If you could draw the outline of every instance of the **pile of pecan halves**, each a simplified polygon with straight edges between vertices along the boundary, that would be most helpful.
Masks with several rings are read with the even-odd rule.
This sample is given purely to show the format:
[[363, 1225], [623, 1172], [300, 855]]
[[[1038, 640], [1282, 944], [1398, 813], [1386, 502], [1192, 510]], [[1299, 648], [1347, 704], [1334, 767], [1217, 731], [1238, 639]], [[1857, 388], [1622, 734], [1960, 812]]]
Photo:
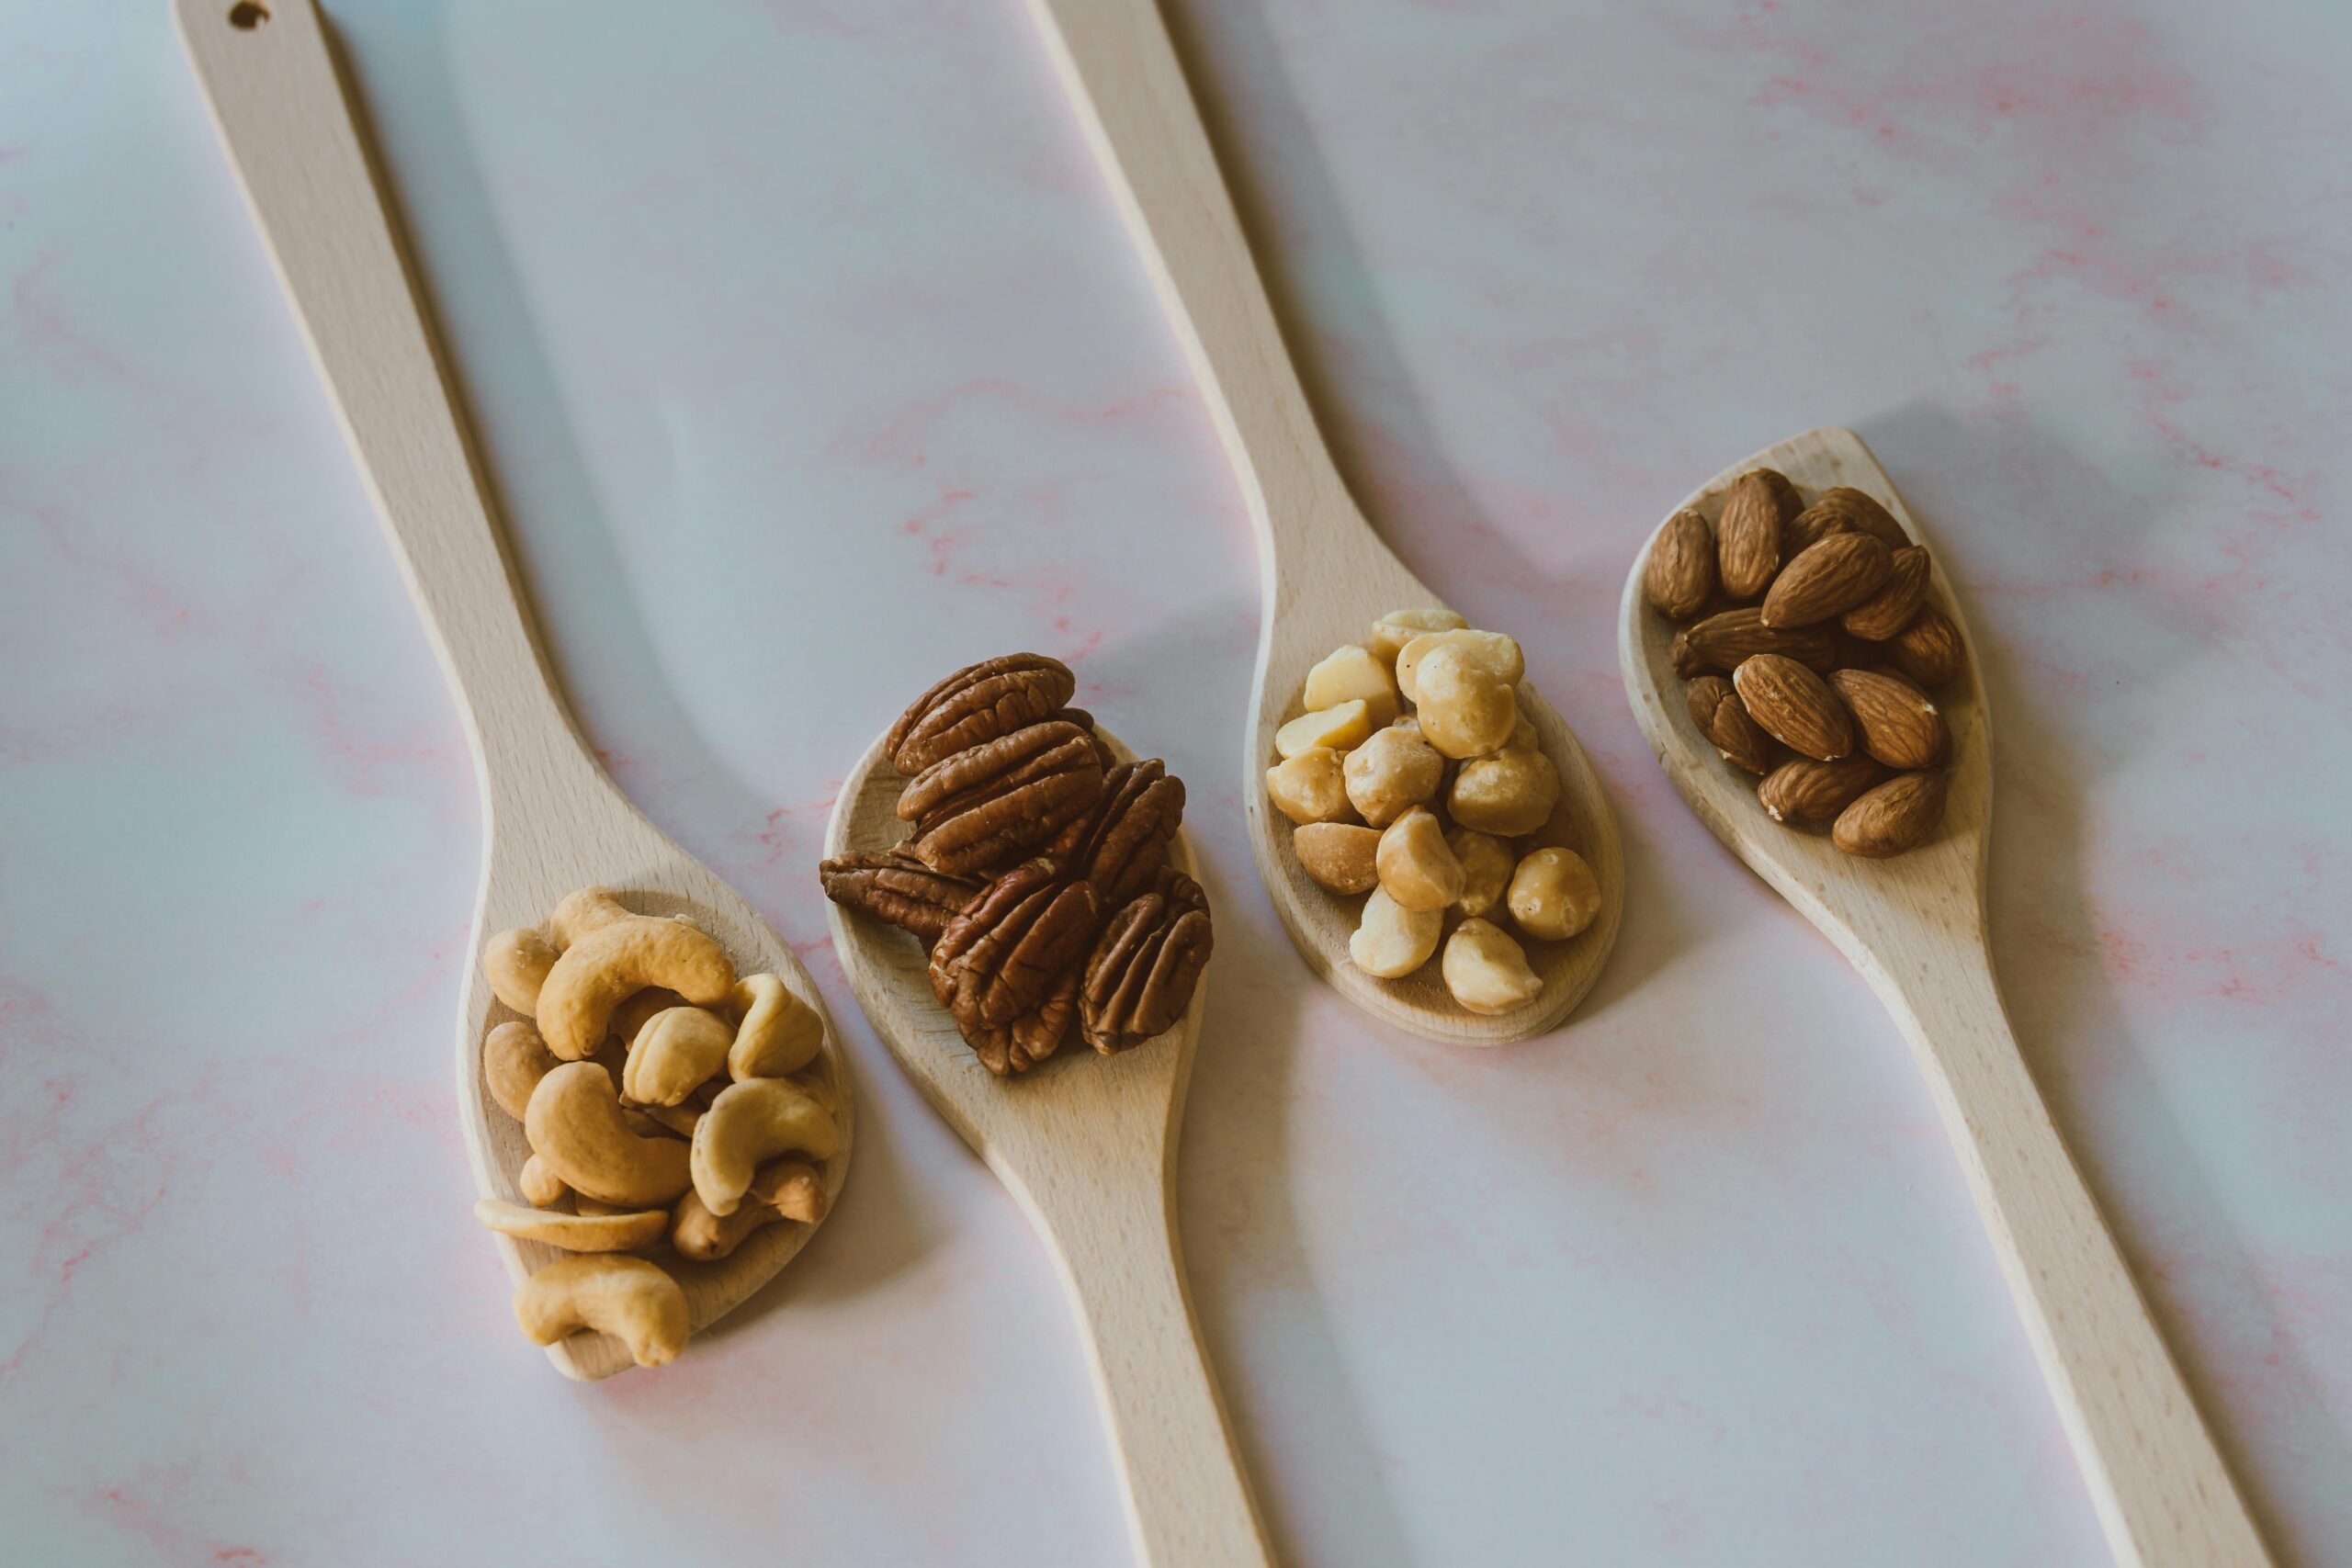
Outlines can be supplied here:
[[964, 668], [926, 692], [896, 721], [884, 744], [890, 764], [908, 780], [896, 808], [911, 831], [895, 848], [823, 862], [820, 878], [830, 899], [906, 930], [930, 946], [929, 981], [981, 1062], [999, 1076], [1026, 1071], [1057, 1052], [1073, 1029], [1105, 1055], [1160, 1035], [1181, 1019], [1212, 949], [1211, 919], [1202, 887], [1167, 860], [1184, 807], [1184, 785], [1158, 760], [1116, 763], [1085, 711], [1067, 706], [1077, 686], [1069, 668], [1046, 656], [1016, 653]]

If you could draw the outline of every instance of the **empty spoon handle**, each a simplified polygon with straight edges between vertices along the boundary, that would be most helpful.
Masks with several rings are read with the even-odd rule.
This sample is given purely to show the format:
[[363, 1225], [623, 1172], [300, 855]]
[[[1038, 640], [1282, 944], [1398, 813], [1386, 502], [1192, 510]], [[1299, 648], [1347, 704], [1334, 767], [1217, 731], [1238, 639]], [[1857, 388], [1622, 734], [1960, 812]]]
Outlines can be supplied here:
[[175, 0], [182, 39], [258, 222], [457, 694], [491, 810], [494, 781], [557, 771], [603, 778], [584, 754], [551, 682], [523, 609], [467, 434], [313, 0]]

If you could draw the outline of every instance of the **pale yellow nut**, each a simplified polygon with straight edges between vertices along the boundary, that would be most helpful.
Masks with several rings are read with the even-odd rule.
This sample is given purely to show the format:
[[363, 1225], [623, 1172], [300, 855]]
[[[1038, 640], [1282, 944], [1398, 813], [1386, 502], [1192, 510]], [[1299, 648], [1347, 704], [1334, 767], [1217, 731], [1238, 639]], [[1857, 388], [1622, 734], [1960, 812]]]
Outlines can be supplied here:
[[629, 1126], [608, 1073], [595, 1063], [581, 1062], [560, 1066], [542, 1078], [527, 1107], [524, 1127], [531, 1148], [551, 1173], [577, 1191], [615, 1203], [638, 1207], [666, 1205], [683, 1193], [690, 1183], [689, 1145], [666, 1136], [641, 1136]]
[[839, 1148], [839, 1128], [829, 1110], [798, 1083], [784, 1078], [753, 1078], [736, 1083], [720, 1093], [698, 1122], [691, 1145], [692, 1188], [712, 1214], [723, 1216], [735, 1213], [760, 1166], [782, 1155], [798, 1153], [820, 1162], [831, 1159]]
[[629, 1206], [607, 1203], [582, 1194], [572, 1194], [573, 1207], [578, 1214], [593, 1216], [612, 1215], [634, 1212]]
[[1507, 750], [1536, 750], [1541, 749], [1540, 734], [1522, 706], [1518, 706], [1515, 700], [1516, 719], [1511, 732], [1503, 749]]
[[1542, 982], [1532, 970], [1520, 945], [1497, 926], [1480, 918], [1464, 920], [1447, 940], [1440, 971], [1451, 995], [1467, 1010], [1485, 1015], [1510, 1012], [1533, 1001], [1541, 993]]
[[527, 1018], [535, 1013], [538, 992], [558, 955], [556, 949], [536, 930], [526, 928], [498, 932], [485, 945], [482, 959], [483, 971], [500, 1002]]
[[1356, 698], [1330, 709], [1306, 713], [1281, 726], [1274, 740], [1279, 756], [1287, 759], [1321, 746], [1343, 752], [1361, 743], [1372, 731], [1366, 704]]
[[1378, 830], [1359, 825], [1338, 823], [1303, 824], [1293, 832], [1293, 848], [1301, 866], [1311, 879], [1332, 893], [1347, 896], [1365, 893], [1377, 885], [1377, 851], [1382, 836]]
[[1464, 888], [1452, 908], [1464, 918], [1485, 918], [1502, 904], [1515, 864], [1510, 847], [1492, 835], [1458, 826], [1446, 834], [1446, 841], [1464, 871]]
[[687, 1303], [682, 1287], [662, 1269], [645, 1259], [619, 1255], [588, 1255], [561, 1258], [538, 1270], [515, 1292], [514, 1311], [523, 1331], [535, 1343], [545, 1347], [579, 1331], [596, 1331], [613, 1335], [626, 1345], [638, 1365], [648, 1368], [668, 1364], [681, 1352], [690, 1335]]
[[1457, 772], [1448, 795], [1448, 808], [1455, 823], [1499, 837], [1513, 838], [1534, 831], [1547, 821], [1559, 797], [1559, 779], [1554, 764], [1542, 751], [1506, 750], [1464, 761]]
[[646, 1023], [661, 1012], [672, 1008], [690, 1005], [679, 995], [663, 987], [650, 987], [634, 993], [616, 1006], [609, 1019], [608, 1033], [618, 1041], [624, 1051], [634, 1043]]
[[676, 1205], [670, 1233], [672, 1244], [682, 1256], [696, 1261], [711, 1261], [729, 1256], [752, 1234], [770, 1224], [787, 1219], [813, 1225], [822, 1220], [828, 1208], [820, 1170], [804, 1160], [786, 1158], [763, 1167], [757, 1172], [742, 1201], [731, 1215], [714, 1215], [691, 1190]]
[[658, 1011], [642, 1028], [628, 1050], [621, 1087], [623, 1097], [639, 1107], [675, 1106], [724, 1067], [737, 1032], [725, 1018], [705, 1008], [681, 1006]]
[[539, 1208], [548, 1208], [561, 1201], [571, 1190], [535, 1154], [526, 1158], [517, 1174], [517, 1187], [528, 1202]]
[[662, 1210], [628, 1211], [608, 1215], [560, 1214], [496, 1200], [479, 1200], [473, 1208], [476, 1218], [488, 1228], [516, 1238], [536, 1241], [574, 1253], [630, 1252], [652, 1246], [662, 1238], [668, 1225], [668, 1214]]
[[1313, 747], [1270, 768], [1266, 775], [1269, 798], [1293, 823], [1342, 822], [1355, 815], [1348, 795], [1343, 772], [1343, 753], [1327, 747]]
[[1427, 740], [1446, 757], [1461, 760], [1485, 755], [1500, 749], [1509, 739], [1518, 716], [1513, 689], [1487, 664], [1456, 644], [1437, 647], [1419, 662], [1419, 719]]
[[532, 1023], [513, 1020], [492, 1027], [483, 1042], [482, 1064], [485, 1081], [493, 1100], [509, 1115], [520, 1121], [538, 1081], [559, 1064]]
[[764, 974], [745, 977], [737, 987], [733, 1002], [741, 1021], [727, 1057], [729, 1075], [737, 1081], [758, 1077], [781, 1077], [807, 1066], [819, 1055], [825, 1033], [821, 1013], [793, 993], [777, 975]]
[[1434, 953], [1442, 928], [1442, 913], [1438, 910], [1408, 910], [1397, 905], [1384, 889], [1375, 887], [1366, 900], [1358, 928], [1350, 940], [1350, 958], [1358, 969], [1375, 977], [1398, 978], [1417, 971]]
[[1431, 608], [1392, 611], [1372, 626], [1369, 646], [1376, 657], [1393, 666], [1406, 645], [1417, 637], [1430, 632], [1468, 627], [1466, 620], [1452, 611]]
[[1310, 669], [1305, 683], [1302, 700], [1308, 710], [1327, 710], [1351, 700], [1362, 699], [1366, 705], [1369, 723], [1375, 728], [1388, 724], [1397, 716], [1400, 706], [1396, 682], [1388, 665], [1362, 646], [1349, 645], [1337, 649]]
[[1458, 648], [1495, 674], [1506, 687], [1514, 687], [1524, 675], [1523, 653], [1515, 640], [1505, 634], [1465, 628], [1456, 628], [1425, 634], [1404, 646], [1396, 659], [1396, 671], [1399, 689], [1406, 700], [1419, 704], [1418, 666], [1440, 647]]
[[548, 922], [554, 948], [559, 953], [589, 931], [622, 919], [639, 918], [623, 905], [613, 889], [601, 886], [591, 886], [575, 890], [560, 901]]
[[705, 1108], [688, 1103], [672, 1106], [650, 1105], [630, 1108], [633, 1127], [645, 1135], [652, 1135], [657, 1132], [689, 1141]]
[[631, 916], [594, 927], [570, 942], [550, 970], [537, 998], [537, 1022], [548, 1049], [565, 1061], [578, 1061], [593, 1055], [604, 1042], [615, 1010], [631, 994], [650, 987], [665, 987], [697, 1007], [718, 1008], [729, 1002], [736, 977], [723, 949], [713, 938], [686, 922]]
[[1526, 934], [1542, 940], [1557, 941], [1571, 938], [1588, 928], [1600, 910], [1602, 894], [1595, 874], [1582, 857], [1565, 848], [1546, 847], [1534, 850], [1521, 860], [1512, 877], [1507, 899], [1512, 919]]
[[1342, 767], [1348, 800], [1369, 826], [1385, 829], [1407, 809], [1434, 798], [1442, 781], [1445, 760], [1424, 737], [1418, 724], [1408, 728], [1402, 723], [1379, 730], [1346, 756]]
[[1442, 911], [1460, 897], [1464, 885], [1464, 870], [1446, 843], [1439, 818], [1425, 807], [1414, 806], [1384, 831], [1375, 856], [1380, 888], [1401, 908], [1409, 910]]

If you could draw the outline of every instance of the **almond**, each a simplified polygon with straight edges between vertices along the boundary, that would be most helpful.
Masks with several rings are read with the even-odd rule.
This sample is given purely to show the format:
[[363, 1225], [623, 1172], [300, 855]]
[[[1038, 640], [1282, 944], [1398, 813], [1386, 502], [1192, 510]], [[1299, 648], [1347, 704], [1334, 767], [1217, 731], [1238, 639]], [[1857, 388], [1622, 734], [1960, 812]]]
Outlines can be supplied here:
[[1671, 665], [1677, 674], [1686, 680], [1693, 679], [1702, 673], [1708, 667], [1707, 661], [1701, 656], [1691, 640], [1690, 629], [1686, 629], [1677, 633], [1671, 645], [1669, 656]]
[[1894, 663], [1918, 685], [1933, 690], [1959, 677], [1965, 665], [1964, 645], [1957, 626], [1933, 605], [1922, 606], [1909, 625], [1887, 645]]
[[1645, 592], [1650, 603], [1671, 619], [1681, 620], [1696, 615], [1714, 592], [1716, 578], [1716, 549], [1713, 532], [1701, 513], [1687, 508], [1674, 514], [1661, 528], [1652, 544], [1645, 571]]
[[1799, 758], [1784, 762], [1762, 778], [1758, 790], [1759, 801], [1774, 821], [1785, 823], [1819, 823], [1831, 821], [1879, 776], [1878, 763], [1865, 754], [1827, 761]]
[[1764, 626], [1759, 608], [1750, 606], [1724, 612], [1696, 623], [1684, 633], [1691, 658], [1699, 667], [1732, 671], [1747, 659], [1761, 653], [1781, 654], [1821, 672], [1834, 667], [1836, 644], [1829, 627], [1778, 628]]
[[1812, 626], [1833, 618], [1874, 594], [1891, 573], [1891, 551], [1874, 536], [1860, 533], [1841, 533], [1826, 537], [1796, 556], [1772, 582], [1760, 608], [1763, 626], [1776, 629]]
[[1843, 704], [1822, 678], [1793, 659], [1770, 653], [1754, 656], [1740, 663], [1733, 673], [1734, 687], [1750, 716], [1769, 734], [1805, 756], [1826, 761], [1847, 756], [1853, 749], [1853, 719]]
[[1835, 506], [1826, 508], [1817, 504], [1804, 509], [1783, 530], [1783, 547], [1792, 553], [1799, 553], [1832, 535], [1857, 532], [1845, 512]]
[[1947, 727], [1933, 701], [1909, 682], [1863, 670], [1841, 670], [1828, 676], [1828, 682], [1852, 713], [1860, 728], [1863, 750], [1871, 757], [1894, 769], [1921, 769], [1938, 764], [1949, 741]]
[[1892, 550], [1906, 547], [1914, 543], [1883, 504], [1860, 490], [1843, 486], [1826, 491], [1815, 503], [1815, 510], [1824, 509], [1854, 531], [1871, 535]]
[[1736, 479], [1726, 493], [1717, 527], [1721, 582], [1726, 593], [1736, 599], [1750, 599], [1763, 592], [1770, 584], [1782, 561], [1782, 526], [1797, 511], [1797, 496], [1787, 479], [1775, 469], [1754, 469]]
[[1929, 577], [1929, 558], [1925, 547], [1910, 546], [1893, 551], [1889, 576], [1874, 594], [1844, 613], [1840, 623], [1848, 633], [1869, 641], [1883, 642], [1894, 637], [1908, 625], [1923, 602]]
[[1685, 693], [1692, 722], [1726, 761], [1752, 773], [1763, 774], [1771, 765], [1770, 739], [1747, 714], [1730, 682], [1718, 676], [1707, 676], [1692, 682]]
[[1934, 831], [1942, 816], [1947, 792], [1946, 776], [1938, 773], [1904, 773], [1867, 791], [1845, 808], [1837, 818], [1831, 836], [1838, 850], [1863, 858], [1886, 858], [1902, 853], [1926, 840]]

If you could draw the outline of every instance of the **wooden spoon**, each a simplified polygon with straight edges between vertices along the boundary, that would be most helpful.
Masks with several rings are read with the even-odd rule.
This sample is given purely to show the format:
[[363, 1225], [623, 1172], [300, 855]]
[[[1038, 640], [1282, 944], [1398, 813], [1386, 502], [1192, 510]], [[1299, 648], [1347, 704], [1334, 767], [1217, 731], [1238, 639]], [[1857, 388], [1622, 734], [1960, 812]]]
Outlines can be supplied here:
[[[308, 0], [175, 0], [183, 39], [454, 689], [474, 759], [484, 807], [484, 859], [469, 952], [479, 954], [485, 933], [543, 922], [561, 896], [585, 884], [609, 884], [639, 913], [687, 916], [722, 942], [742, 974], [772, 971], [821, 1016], [822, 999], [792, 953], [747, 904], [644, 819], [594, 761], [556, 692], [481, 486], [475, 457], [368, 160], [356, 112], [345, 96], [320, 15]], [[480, 1065], [481, 1041], [500, 1007], [478, 963], [469, 963], [456, 1028], [458, 1104], [478, 1186], [484, 1196], [523, 1201], [514, 1178], [530, 1152], [520, 1126], [490, 1100]], [[694, 1328], [704, 1328], [770, 1279], [809, 1238], [813, 1226], [780, 1222], [756, 1232], [726, 1259], [705, 1265], [663, 1259], [684, 1287]], [[574, 1378], [597, 1379], [634, 1364], [617, 1339], [583, 1333], [548, 1348], [556, 1366]], [[823, 1062], [840, 1102], [842, 1148], [824, 1171], [828, 1200], [838, 1195], [847, 1168], [852, 1118], [849, 1073], [828, 1021]], [[562, 1254], [546, 1245], [495, 1236], [517, 1281]]]
[[[854, 995], [882, 1040], [932, 1104], [1012, 1190], [1055, 1256], [1085, 1334], [1104, 1416], [1121, 1460], [1129, 1525], [1139, 1560], [1160, 1568], [1267, 1563], [1271, 1558], [1194, 1322], [1181, 1258], [1173, 1204], [1177, 1136], [1207, 990], [1205, 977], [1175, 1030], [1107, 1059], [1076, 1045], [1019, 1077], [999, 1078], [981, 1066], [932, 992], [925, 949], [908, 934], [833, 906], [829, 914], [837, 955]], [[894, 812], [903, 784], [876, 742], [844, 782], [829, 822], [825, 856], [888, 849], [908, 832]], [[1188, 874], [1197, 868], [1181, 832], [1170, 857]], [[1134, 755], [1098, 728], [1120, 761]]]
[[1289, 847], [1290, 823], [1269, 808], [1264, 781], [1279, 724], [1296, 714], [1307, 669], [1340, 646], [1363, 641], [1374, 620], [1395, 609], [1445, 606], [1379, 541], [1345, 487], [1319, 434], [1155, 0], [1031, 0], [1064, 80], [1187, 353], [1241, 487], [1261, 546], [1261, 632], [1248, 724], [1243, 793], [1255, 857], [1278, 914], [1308, 964], [1362, 1008], [1408, 1031], [1441, 1042], [1490, 1046], [1525, 1038], [1555, 1027], [1591, 988], [1614, 942], [1621, 920], [1624, 874], [1616, 827], [1605, 795], [1574, 735], [1530, 682], [1520, 686], [1521, 701], [1561, 776], [1565, 839], [1592, 864], [1604, 901], [1590, 927], [1568, 942], [1526, 944], [1544, 988], [1529, 1005], [1498, 1017], [1469, 1014], [1450, 998], [1433, 962], [1405, 981], [1381, 981], [1354, 968], [1347, 953], [1362, 900], [1337, 898], [1306, 877]]
[[[2203, 1568], [2268, 1562], [2253, 1523], [2016, 1046], [1996, 987], [1986, 931], [1985, 873], [1990, 800], [1991, 728], [1973, 642], [1962, 679], [1935, 694], [1951, 730], [1953, 760], [1943, 826], [1932, 840], [1891, 861], [1857, 861], [1835, 848], [1824, 831], [1796, 831], [1770, 821], [1757, 800], [1754, 779], [1724, 763], [1690, 721], [1668, 655], [1676, 627], [1645, 603], [1641, 584], [1647, 546], [1630, 574], [1621, 606], [1621, 660], [1633, 711], [1676, 788], [1712, 832], [1829, 937], [1870, 982], [1894, 1015], [1928, 1078], [2119, 1562]], [[1809, 502], [1831, 486], [1853, 486], [1882, 501], [1918, 542], [1929, 542], [1862, 441], [1850, 431], [1823, 427], [1763, 451], [1725, 469], [1684, 502], [1714, 523], [1730, 483], [1755, 467], [1779, 468]], [[1961, 624], [1950, 584], [1939, 565], [1932, 572], [1930, 601]]]

